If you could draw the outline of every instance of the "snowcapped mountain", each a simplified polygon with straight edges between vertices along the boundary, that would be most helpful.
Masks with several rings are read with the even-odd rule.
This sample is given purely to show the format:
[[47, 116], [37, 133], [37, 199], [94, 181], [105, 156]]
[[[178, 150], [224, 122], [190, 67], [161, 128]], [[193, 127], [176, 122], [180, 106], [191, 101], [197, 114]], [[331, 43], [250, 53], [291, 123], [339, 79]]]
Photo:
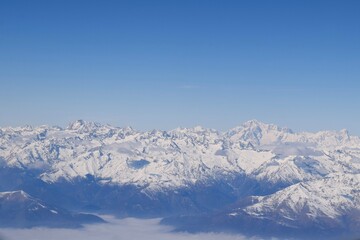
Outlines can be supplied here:
[[300, 182], [285, 188], [269, 195], [261, 196], [251, 196], [244, 198], [222, 210], [210, 213], [200, 215], [180, 216], [165, 218], [162, 223], [177, 226], [178, 230], [195, 231], [238, 231], [249, 236], [258, 235], [270, 238], [275, 236], [283, 238], [300, 239], [357, 239], [360, 235], [360, 174], [349, 174], [330, 174], [324, 178], [310, 181]]
[[[50, 191], [52, 195], [68, 199], [74, 197], [67, 189], [77, 190], [76, 201], [79, 207], [83, 204], [112, 208], [131, 209], [127, 214], [149, 212], [174, 213], [170, 209], [182, 208], [191, 213], [216, 210], [251, 196], [253, 203], [245, 207], [244, 203], [224, 213], [228, 217], [244, 214], [254, 219], [266, 219], [290, 227], [304, 227], [317, 221], [319, 227], [344, 225], [344, 219], [357, 219], [360, 206], [358, 197], [360, 166], [360, 137], [350, 135], [346, 130], [338, 131], [325, 131], [316, 133], [304, 132], [296, 133], [289, 129], [253, 120], [225, 132], [200, 127], [188, 128], [179, 128], [169, 131], [156, 130], [145, 132], [137, 131], [129, 127], [121, 128], [79, 120], [72, 123], [66, 128], [42, 126], [34, 127], [29, 126], [13, 128], [0, 128], [0, 158], [1, 174], [18, 182], [0, 183], [0, 190], [8, 190], [21, 186], [34, 194], [51, 200], [46, 193]], [[11, 174], [13, 170], [23, 174]]]
[[84, 177], [90, 174], [104, 183], [121, 184], [131, 184], [143, 186], [150, 190], [161, 190], [168, 188], [183, 187], [196, 182], [240, 173], [244, 173], [255, 179], [278, 183], [290, 184], [301, 181], [319, 178], [332, 172], [356, 172], [359, 168], [360, 148], [360, 141], [358, 137], [349, 136], [347, 132], [294, 133], [288, 129], [266, 124], [256, 121], [250, 121], [225, 133], [199, 127], [161, 131], [139, 132], [129, 128], [118, 128], [79, 120], [69, 125], [66, 129], [44, 126], [33, 128], [28, 126], [21, 128], [1, 128], [0, 133], [0, 158], [5, 166], [29, 169], [40, 169], [43, 173], [38, 177], [47, 182], [54, 182], [64, 179], [69, 181], [77, 177]]
[[96, 216], [88, 214], [75, 214], [61, 208], [52, 206], [42, 201], [31, 196], [24, 191], [20, 190], [21, 191], [4, 192], [0, 192], [0, 227], [31, 227], [36, 226], [59, 227], [80, 227], [82, 223], [95, 223], [104, 222], [102, 219]]
[[338, 230], [339, 231], [351, 233], [358, 231], [360, 224], [360, 174], [331, 174], [321, 179], [298, 183], [270, 195], [251, 197], [248, 203], [238, 208], [233, 208], [226, 213], [230, 218], [235, 219], [244, 215], [253, 219], [263, 220], [265, 219], [276, 225], [294, 229], [315, 229], [330, 233]]
[[[360, 174], [331, 174], [321, 179], [298, 183], [288, 187], [273, 194], [266, 196], [256, 197], [252, 199], [254, 203], [240, 210], [255, 218], [267, 218], [280, 224], [295, 228], [302, 227], [313, 227], [316, 223], [325, 228], [330, 224], [334, 227], [343, 227], [344, 223], [344, 218], [352, 218], [345, 223], [352, 222], [349, 226], [355, 229], [360, 227], [360, 216], [359, 212], [360, 200]], [[237, 211], [228, 214], [232, 216], [237, 216]], [[322, 226], [325, 222], [326, 226]]]

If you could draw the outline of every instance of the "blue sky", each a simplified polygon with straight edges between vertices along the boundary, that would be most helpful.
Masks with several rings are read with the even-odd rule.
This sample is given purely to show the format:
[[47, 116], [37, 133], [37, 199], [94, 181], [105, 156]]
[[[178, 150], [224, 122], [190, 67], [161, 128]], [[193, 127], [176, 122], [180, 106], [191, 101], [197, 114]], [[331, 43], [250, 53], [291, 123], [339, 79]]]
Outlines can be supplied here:
[[360, 1], [354, 0], [340, 1], [279, 1], [222, 1], [200, 0], [146, 1], [111, 1], [75, 0], [31, 1], [1, 0], [0, 8], [0, 126], [32, 124], [65, 125], [76, 118], [122, 126], [129, 125], [142, 130], [157, 128], [162, 129], [198, 125], [225, 130], [250, 119], [254, 119], [289, 127], [295, 130], [349, 129], [351, 133], [360, 135]]

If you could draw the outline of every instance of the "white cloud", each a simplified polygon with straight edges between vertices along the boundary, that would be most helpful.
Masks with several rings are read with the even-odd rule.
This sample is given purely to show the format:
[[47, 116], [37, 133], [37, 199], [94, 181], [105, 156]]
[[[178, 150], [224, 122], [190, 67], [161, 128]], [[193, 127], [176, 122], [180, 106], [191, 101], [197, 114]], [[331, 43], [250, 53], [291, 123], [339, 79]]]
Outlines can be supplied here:
[[22, 229], [4, 229], [0, 230], [1, 234], [4, 238], [4, 240], [20, 240], [24, 239], [29, 240], [69, 240], [73, 239], [80, 240], [137, 240], [143, 239], [150, 240], [219, 240], [245, 240], [245, 237], [238, 235], [233, 235], [210, 233], [195, 234], [183, 233], [172, 233], [170, 227], [164, 226], [159, 224], [160, 219], [146, 219], [148, 220], [130, 218], [124, 219], [117, 219], [107, 216], [106, 219], [110, 222], [105, 224], [88, 225], [82, 229], [52, 229], [44, 228]]

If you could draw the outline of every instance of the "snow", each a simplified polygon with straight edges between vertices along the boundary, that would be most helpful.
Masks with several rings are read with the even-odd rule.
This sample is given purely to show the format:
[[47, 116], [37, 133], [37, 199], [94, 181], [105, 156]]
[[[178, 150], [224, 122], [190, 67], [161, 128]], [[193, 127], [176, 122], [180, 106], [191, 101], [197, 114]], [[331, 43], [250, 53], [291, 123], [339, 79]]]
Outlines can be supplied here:
[[[258, 203], [249, 206], [244, 209], [248, 214], [256, 216], [270, 216], [276, 221], [287, 220], [291, 219], [297, 222], [306, 222], [310, 219], [320, 218], [318, 217], [333, 219], [340, 219], [341, 216], [355, 209], [359, 209], [360, 205], [360, 174], [332, 174], [322, 179], [295, 184], [275, 193], [260, 199]], [[304, 219], [304, 212], [306, 215]]]
[[50, 210], [50, 212], [52, 212], [53, 214], [57, 214], [59, 213], [55, 210]]
[[284, 221], [289, 221], [306, 208], [305, 218], [315, 218], [320, 215], [335, 219], [347, 209], [360, 208], [358, 192], [354, 195], [353, 190], [359, 189], [360, 157], [360, 138], [349, 134], [346, 130], [337, 131], [324, 131], [315, 133], [305, 132], [296, 133], [287, 128], [283, 128], [272, 124], [267, 124], [254, 120], [247, 122], [226, 132], [222, 132], [197, 126], [193, 128], [179, 128], [169, 131], [156, 130], [145, 132], [136, 131], [130, 127], [121, 128], [78, 120], [64, 129], [46, 126], [32, 127], [0, 128], [0, 164], [7, 166], [27, 169], [35, 168], [41, 171], [40, 178], [47, 182], [55, 182], [60, 179], [71, 180], [78, 177], [86, 177], [89, 173], [104, 184], [131, 184], [144, 187], [144, 191], [167, 191], [190, 186], [198, 181], [210, 181], [225, 177], [243, 174], [255, 180], [288, 187], [263, 199], [258, 203], [245, 210], [256, 216], [264, 216], [271, 213], [272, 209], [278, 209]]
[[[206, 129], [199, 126], [192, 128], [179, 128], [167, 132], [154, 130], [149, 132], [142, 132], [136, 131], [131, 128], [119, 128], [78, 120], [71, 124], [65, 129], [44, 126], [34, 127], [2, 128], [0, 140], [1, 147], [0, 158], [9, 166], [45, 169], [41, 179], [51, 182], [55, 182], [60, 178], [71, 179], [79, 176], [84, 177], [88, 174], [101, 178], [111, 179], [111, 182], [121, 184], [129, 182], [144, 186], [150, 184], [149, 188], [165, 184], [169, 187], [180, 187], [191, 181], [213, 178], [215, 173], [234, 174], [243, 172], [257, 179], [265, 179], [273, 182], [282, 181], [288, 182], [301, 181], [318, 177], [309, 171], [325, 174], [330, 173], [334, 169], [346, 172], [358, 169], [360, 162], [360, 141], [358, 137], [349, 136], [348, 131], [309, 133], [293, 133], [289, 128], [283, 128], [253, 120], [224, 133], [211, 129]], [[307, 166], [306, 172], [295, 159], [300, 156], [314, 158], [312, 166]], [[129, 162], [144, 159], [149, 163], [141, 168], [133, 168]], [[333, 149], [347, 151], [340, 154]], [[37, 137], [42, 132], [42, 139]], [[162, 176], [157, 179], [152, 176]]]

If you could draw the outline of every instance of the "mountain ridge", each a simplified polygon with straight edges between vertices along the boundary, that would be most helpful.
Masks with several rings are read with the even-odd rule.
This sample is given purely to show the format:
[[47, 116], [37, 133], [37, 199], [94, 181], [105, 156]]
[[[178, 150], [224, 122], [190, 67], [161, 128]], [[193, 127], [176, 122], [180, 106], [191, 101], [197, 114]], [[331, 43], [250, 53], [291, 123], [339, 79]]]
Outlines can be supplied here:
[[60, 228], [58, 227], [77, 228], [82, 227], [82, 224], [99, 223], [104, 223], [105, 221], [95, 215], [74, 213], [62, 208], [48, 204], [41, 200], [33, 197], [22, 190], [18, 190], [16, 191], [0, 192], [0, 227], [17, 227], [26, 228], [43, 226], [44, 227], [53, 227]]
[[[0, 128], [0, 162], [3, 172], [16, 170], [30, 176], [32, 184], [25, 184], [26, 180], [21, 180], [32, 192], [48, 199], [46, 192], [61, 194], [72, 200], [74, 196], [65, 189], [75, 189], [80, 192], [76, 199], [76, 206], [87, 205], [95, 205], [112, 210], [116, 208], [125, 215], [142, 214], [149, 213], [162, 216], [170, 214], [184, 214], [217, 211], [245, 197], [253, 197], [258, 203], [240, 211], [253, 219], [265, 218], [279, 225], [285, 224], [295, 226], [291, 219], [308, 214], [314, 214], [314, 218], [305, 218], [308, 225], [320, 222], [319, 227], [331, 225], [360, 208], [357, 198], [352, 198], [351, 191], [345, 193], [330, 184], [325, 184], [327, 179], [345, 179], [349, 176], [356, 176], [360, 173], [360, 137], [350, 135], [347, 131], [295, 132], [288, 128], [284, 128], [254, 120], [249, 121], [239, 126], [223, 132], [198, 126], [191, 128], [178, 128], [168, 131], [156, 130], [141, 132], [130, 127], [122, 128], [79, 120], [70, 124], [65, 128], [41, 126], [37, 127]], [[295, 208], [291, 216], [284, 217], [293, 200], [289, 197], [279, 210], [283, 215], [279, 215], [276, 220], [270, 217], [276, 213], [267, 210], [266, 206], [277, 203], [277, 194], [286, 195], [287, 191], [302, 192], [301, 184], [313, 184], [323, 181], [326, 187], [322, 189], [338, 201], [333, 202], [335, 212], [342, 208], [345, 199], [349, 200], [353, 207], [337, 215], [328, 215], [325, 219], [321, 201], [329, 195], [320, 195], [316, 198], [311, 198], [312, 191], [307, 192], [306, 200], [307, 208]], [[297, 219], [298, 227], [305, 227]], [[224, 211], [224, 219], [229, 215]], [[359, 178], [355, 177], [353, 181], [358, 182]], [[310, 187], [315, 194], [317, 189]], [[339, 183], [340, 188], [347, 185]], [[350, 219], [358, 219], [355, 215]], [[18, 174], [12, 174], [15, 179]], [[343, 199], [342, 194], [348, 196]], [[217, 203], [214, 199], [221, 199]]]

